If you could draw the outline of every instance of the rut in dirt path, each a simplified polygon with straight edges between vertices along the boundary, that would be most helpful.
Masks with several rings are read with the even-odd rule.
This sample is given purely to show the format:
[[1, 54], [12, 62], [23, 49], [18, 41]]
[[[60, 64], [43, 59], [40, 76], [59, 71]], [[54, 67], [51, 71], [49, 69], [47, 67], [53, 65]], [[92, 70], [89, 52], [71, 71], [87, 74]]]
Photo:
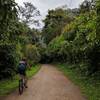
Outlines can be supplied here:
[[76, 86], [69, 80], [59, 71], [54, 67], [49, 65], [42, 65], [42, 66], [39, 72], [30, 80], [29, 79], [28, 85], [28, 89], [26, 89], [23, 94], [23, 95], [20, 96], [18, 93], [18, 90], [8, 96], [4, 98], [1, 99], [4, 100], [86, 100], [82, 95], [80, 92], [79, 88]]

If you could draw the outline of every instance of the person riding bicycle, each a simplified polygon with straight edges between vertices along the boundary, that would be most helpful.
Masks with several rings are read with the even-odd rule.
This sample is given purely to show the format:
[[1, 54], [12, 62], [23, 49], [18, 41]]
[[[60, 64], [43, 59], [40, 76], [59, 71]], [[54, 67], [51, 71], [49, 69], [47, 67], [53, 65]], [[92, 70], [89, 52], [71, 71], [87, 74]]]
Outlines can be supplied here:
[[19, 62], [18, 71], [19, 74], [21, 79], [24, 79], [25, 83], [25, 87], [27, 88], [27, 74], [26, 76], [27, 65], [26, 58], [21, 58], [23, 59]]

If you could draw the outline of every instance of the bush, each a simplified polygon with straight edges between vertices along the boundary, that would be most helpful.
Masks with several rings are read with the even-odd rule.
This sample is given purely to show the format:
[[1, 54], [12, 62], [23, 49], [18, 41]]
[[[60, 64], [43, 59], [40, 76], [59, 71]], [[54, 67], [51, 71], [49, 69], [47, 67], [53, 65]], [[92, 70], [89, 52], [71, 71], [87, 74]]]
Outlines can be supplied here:
[[16, 60], [18, 60], [17, 56], [18, 58], [16, 50], [16, 45], [15, 45], [11, 43], [7, 44], [8, 43], [5, 44], [1, 43], [0, 46], [0, 79], [5, 78], [7, 78], [13, 76], [13, 73], [14, 75], [16, 70], [17, 64], [18, 61]]
[[49, 44], [47, 48], [47, 52], [49, 59], [52, 59], [52, 61], [61, 61], [62, 57], [61, 59], [62, 56], [60, 52], [62, 45], [64, 41], [64, 37], [62, 36], [58, 37], [57, 37], [52, 40]]
[[41, 56], [39, 52], [37, 47], [34, 45], [33, 45], [30, 44], [26, 45], [24, 53], [25, 53], [25, 57], [26, 57], [29, 64], [32, 65], [39, 62], [41, 58]]

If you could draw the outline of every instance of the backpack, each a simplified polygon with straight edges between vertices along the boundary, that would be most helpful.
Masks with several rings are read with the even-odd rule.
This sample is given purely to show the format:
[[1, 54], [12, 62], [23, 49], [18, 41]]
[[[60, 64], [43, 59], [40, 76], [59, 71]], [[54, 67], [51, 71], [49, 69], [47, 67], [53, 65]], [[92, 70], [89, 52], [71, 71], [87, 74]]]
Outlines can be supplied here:
[[26, 69], [26, 65], [24, 63], [20, 63], [18, 69], [20, 71], [25, 71]]

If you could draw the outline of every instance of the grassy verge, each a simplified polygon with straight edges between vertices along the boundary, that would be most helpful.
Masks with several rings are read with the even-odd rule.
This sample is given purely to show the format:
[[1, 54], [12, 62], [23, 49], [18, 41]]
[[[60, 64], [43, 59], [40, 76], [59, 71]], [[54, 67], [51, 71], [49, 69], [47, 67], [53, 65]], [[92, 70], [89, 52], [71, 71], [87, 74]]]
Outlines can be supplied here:
[[100, 80], [98, 81], [95, 80], [95, 81], [91, 78], [88, 77], [88, 78], [85, 76], [80, 75], [77, 71], [74, 70], [76, 69], [71, 69], [67, 67], [72, 65], [59, 64], [58, 67], [65, 75], [69, 77], [70, 80], [72, 80], [72, 82], [79, 86], [82, 91], [82, 92], [86, 97], [87, 95], [88, 100], [100, 100]]
[[[0, 81], [0, 96], [3, 96], [8, 94], [15, 90], [18, 86], [18, 79], [19, 81], [18, 75], [16, 75], [13, 80], [6, 80]], [[31, 77], [38, 72], [40, 68], [40, 66], [36, 65], [37, 66], [33, 66], [30, 71], [29, 69], [27, 72], [28, 79], [29, 78]]]

